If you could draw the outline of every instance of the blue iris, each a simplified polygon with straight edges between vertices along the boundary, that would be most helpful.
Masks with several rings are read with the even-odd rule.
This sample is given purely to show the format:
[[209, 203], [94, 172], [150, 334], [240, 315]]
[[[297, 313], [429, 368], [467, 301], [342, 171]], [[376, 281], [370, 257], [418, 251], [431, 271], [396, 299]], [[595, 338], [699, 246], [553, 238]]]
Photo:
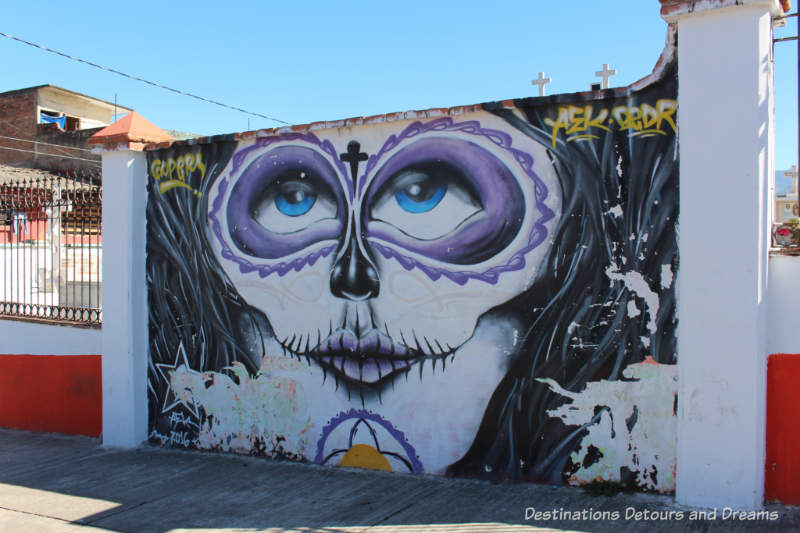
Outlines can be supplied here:
[[298, 190], [290, 191], [279, 194], [275, 197], [275, 205], [280, 212], [291, 217], [296, 217], [306, 214], [314, 204], [316, 200], [316, 194], [310, 191]]
[[444, 196], [448, 186], [444, 183], [434, 185], [437, 189], [425, 188], [425, 184], [415, 183], [407, 187], [399, 190], [395, 194], [395, 199], [402, 209], [408, 212], [415, 213], [423, 213], [431, 210], [436, 207]]

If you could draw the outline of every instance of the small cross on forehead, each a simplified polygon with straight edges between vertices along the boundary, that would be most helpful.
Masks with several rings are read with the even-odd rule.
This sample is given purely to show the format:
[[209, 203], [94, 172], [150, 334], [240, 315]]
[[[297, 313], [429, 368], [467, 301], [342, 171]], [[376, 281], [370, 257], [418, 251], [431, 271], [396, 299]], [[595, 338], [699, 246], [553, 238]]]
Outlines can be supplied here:
[[340, 154], [340, 160], [349, 164], [353, 183], [357, 188], [357, 178], [359, 163], [368, 159], [368, 154], [360, 151], [360, 143], [352, 139], [347, 146], [347, 152]]

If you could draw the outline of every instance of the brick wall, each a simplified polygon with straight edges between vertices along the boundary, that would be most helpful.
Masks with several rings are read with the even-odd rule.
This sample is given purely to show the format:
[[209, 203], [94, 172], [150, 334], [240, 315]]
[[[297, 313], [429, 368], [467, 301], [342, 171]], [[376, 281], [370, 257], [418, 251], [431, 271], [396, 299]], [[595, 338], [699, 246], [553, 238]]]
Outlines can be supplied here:
[[39, 145], [38, 154], [34, 156], [33, 167], [56, 170], [80, 170], [97, 173], [101, 165], [101, 156], [88, 151], [87, 141], [91, 136], [102, 128], [96, 128], [72, 131], [61, 131], [56, 124], [39, 124], [37, 128], [37, 140], [44, 143], [60, 145], [59, 147]]
[[35, 92], [19, 92], [0, 96], [0, 137], [0, 155], [0, 164], [21, 165], [28, 166], [32, 161], [35, 154], [6, 149], [9, 148], [32, 151], [34, 145], [30, 142], [23, 142], [11, 140], [3, 137], [11, 137], [23, 139], [33, 139], [36, 135], [36, 105]]
[[[0, 164], [55, 170], [79, 170], [97, 172], [100, 167], [100, 157], [88, 151], [87, 139], [100, 128], [97, 128], [67, 132], [60, 130], [56, 124], [38, 124], [36, 91], [18, 91], [0, 96]], [[35, 139], [44, 144], [35, 145], [31, 142], [11, 140], [6, 137], [13, 137], [19, 139]], [[49, 146], [56, 143], [59, 147]]]

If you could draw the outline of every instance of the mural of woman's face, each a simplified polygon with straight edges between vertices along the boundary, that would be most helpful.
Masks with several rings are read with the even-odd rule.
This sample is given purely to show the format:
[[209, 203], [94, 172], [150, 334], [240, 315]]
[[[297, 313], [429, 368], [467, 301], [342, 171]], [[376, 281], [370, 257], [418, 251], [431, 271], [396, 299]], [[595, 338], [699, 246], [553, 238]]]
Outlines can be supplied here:
[[[294, 127], [180, 144], [149, 153], [148, 267], [151, 337], [149, 376], [150, 440], [164, 444], [239, 452], [321, 464], [458, 475], [503, 476], [551, 481], [596, 479], [629, 469], [650, 486], [669, 487], [674, 444], [662, 438], [653, 461], [642, 463], [640, 450], [653, 448], [642, 435], [674, 423], [674, 368], [662, 368], [675, 359], [675, 225], [678, 197], [674, 74], [637, 96], [617, 92], [566, 99], [499, 102], [451, 110], [459, 114], [395, 120], [398, 115]], [[600, 461], [593, 449], [617, 450]], [[621, 400], [608, 407], [607, 394]]]
[[530, 287], [549, 248], [561, 205], [558, 184], [544, 147], [509, 128], [489, 114], [479, 114], [476, 120], [439, 119], [427, 122], [391, 123], [359, 130], [356, 138], [349, 129], [327, 130], [324, 135], [301, 134], [258, 140], [240, 147], [210, 193], [208, 219], [215, 251], [225, 272], [247, 303], [264, 312], [283, 351], [317, 366], [351, 389], [379, 391], [418, 365], [446, 363], [458, 356], [458, 349], [473, 336], [481, 315]]

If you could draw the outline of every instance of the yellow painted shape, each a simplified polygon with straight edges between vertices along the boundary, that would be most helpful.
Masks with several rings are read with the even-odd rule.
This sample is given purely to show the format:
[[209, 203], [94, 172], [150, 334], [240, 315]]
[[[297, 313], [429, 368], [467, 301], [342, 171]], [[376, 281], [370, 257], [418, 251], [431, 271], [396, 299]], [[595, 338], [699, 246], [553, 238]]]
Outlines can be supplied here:
[[340, 461], [339, 466], [389, 471], [392, 471], [391, 465], [385, 456], [384, 456], [373, 447], [365, 444], [355, 444], [347, 451]]

